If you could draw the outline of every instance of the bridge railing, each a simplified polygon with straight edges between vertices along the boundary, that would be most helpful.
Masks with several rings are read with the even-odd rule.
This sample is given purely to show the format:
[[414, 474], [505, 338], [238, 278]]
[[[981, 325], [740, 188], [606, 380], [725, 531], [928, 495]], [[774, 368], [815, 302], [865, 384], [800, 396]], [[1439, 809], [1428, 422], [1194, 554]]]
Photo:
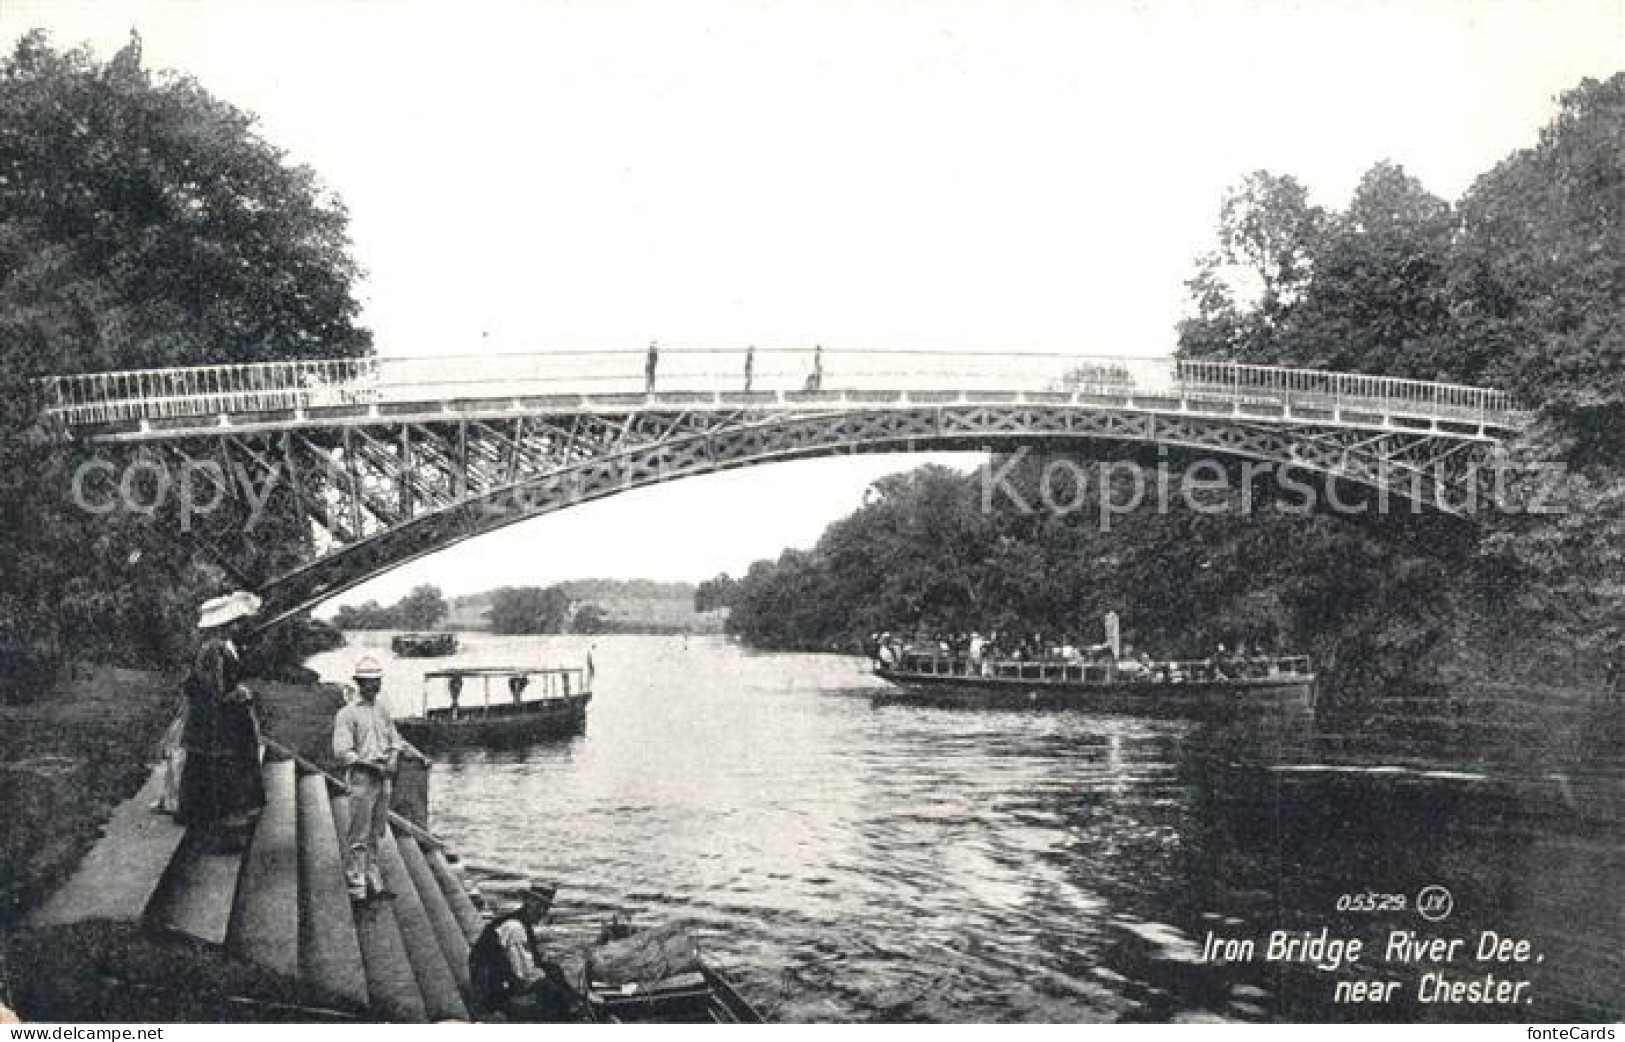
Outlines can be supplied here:
[[46, 416], [74, 426], [147, 419], [278, 411], [322, 405], [357, 404], [375, 402], [378, 394], [377, 358], [357, 358], [137, 370], [44, 378], [40, 383]]
[[1271, 397], [1302, 405], [1320, 401], [1332, 406], [1370, 404], [1396, 412], [1421, 411], [1431, 415], [1472, 420], [1493, 420], [1499, 417], [1519, 415], [1516, 405], [1505, 392], [1456, 384], [1295, 368], [1257, 366], [1215, 361], [1179, 360], [1177, 379], [1186, 393], [1206, 393], [1230, 398]]
[[1503, 392], [1446, 383], [1210, 361], [1014, 352], [741, 350], [660, 349], [651, 366], [648, 352], [561, 351], [543, 354], [340, 359], [159, 369], [53, 377], [40, 382], [47, 416], [71, 427], [143, 420], [282, 411], [326, 406], [554, 396], [639, 397], [647, 393], [729, 395], [751, 392], [791, 401], [965, 392], [1202, 399], [1276, 406], [1346, 408], [1484, 423], [1516, 424], [1522, 415]]

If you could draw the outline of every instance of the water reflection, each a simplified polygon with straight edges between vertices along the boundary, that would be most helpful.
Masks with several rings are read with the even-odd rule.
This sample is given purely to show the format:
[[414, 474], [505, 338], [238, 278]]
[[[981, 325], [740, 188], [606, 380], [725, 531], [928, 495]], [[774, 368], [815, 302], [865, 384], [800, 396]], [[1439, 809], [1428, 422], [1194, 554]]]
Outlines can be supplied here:
[[[1483, 743], [1451, 748], [1452, 736], [1297, 721], [1237, 726], [1074, 713], [963, 711], [870, 705], [875, 683], [858, 660], [829, 656], [748, 654], [716, 638], [500, 638], [471, 635], [458, 664], [579, 664], [592, 644], [598, 673], [586, 734], [521, 750], [454, 752], [434, 768], [434, 825], [477, 857], [562, 879], [577, 909], [632, 908], [640, 921], [689, 917], [750, 996], [788, 1020], [1068, 1021], [1233, 1019], [1578, 1019], [1620, 1009], [1619, 815], [1575, 816], [1482, 758]], [[1456, 893], [1455, 934], [1486, 927], [1531, 938], [1546, 954], [1528, 1007], [1333, 1006], [1335, 975], [1276, 964], [1212, 967], [1197, 959], [1207, 930], [1262, 937], [1272, 929], [1330, 929], [1365, 938], [1373, 952], [1388, 929], [1419, 927], [1417, 916], [1337, 913], [1338, 896], [1358, 889], [1407, 894], [1442, 880]], [[424, 663], [391, 658], [382, 652], [394, 708], [408, 712]], [[1373, 958], [1352, 972], [1414, 983], [1420, 971]], [[351, 647], [323, 656], [312, 665], [333, 676], [376, 647]]]

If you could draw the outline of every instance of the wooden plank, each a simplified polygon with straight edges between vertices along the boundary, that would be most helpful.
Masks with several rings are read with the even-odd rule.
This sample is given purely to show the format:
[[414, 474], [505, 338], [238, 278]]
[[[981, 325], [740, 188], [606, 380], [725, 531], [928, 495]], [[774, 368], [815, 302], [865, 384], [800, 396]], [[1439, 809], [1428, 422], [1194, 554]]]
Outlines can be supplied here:
[[227, 950], [253, 964], [272, 970], [290, 981], [296, 979], [298, 970], [299, 909], [298, 839], [295, 770], [293, 760], [267, 762], [262, 769], [267, 800], [242, 868], [227, 936]]
[[142, 920], [179, 849], [186, 830], [166, 815], [155, 813], [151, 808], [163, 792], [164, 770], [159, 766], [138, 793], [114, 812], [99, 840], [67, 883], [36, 911], [29, 921], [33, 926], [55, 926], [94, 920], [134, 923]]
[[343, 875], [343, 866], [326, 777], [318, 773], [309, 773], [297, 779], [299, 899], [298, 989], [301, 1001], [315, 1006], [362, 1010], [369, 1006], [369, 994], [361, 949]]

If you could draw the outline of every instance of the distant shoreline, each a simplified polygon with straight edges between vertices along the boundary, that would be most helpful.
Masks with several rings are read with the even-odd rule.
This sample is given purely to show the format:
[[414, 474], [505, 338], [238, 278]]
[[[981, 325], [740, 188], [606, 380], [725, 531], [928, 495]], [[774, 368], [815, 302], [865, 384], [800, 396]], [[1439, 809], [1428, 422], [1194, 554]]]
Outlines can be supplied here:
[[725, 630], [719, 625], [713, 628], [692, 628], [652, 625], [590, 630], [559, 630], [503, 632], [491, 628], [455, 623], [445, 623], [439, 626], [421, 630], [392, 627], [369, 628], [363, 627], [335, 628], [341, 633], [397, 634], [423, 632], [477, 633], [498, 636], [603, 636], [626, 635], [692, 636], [726, 636]]

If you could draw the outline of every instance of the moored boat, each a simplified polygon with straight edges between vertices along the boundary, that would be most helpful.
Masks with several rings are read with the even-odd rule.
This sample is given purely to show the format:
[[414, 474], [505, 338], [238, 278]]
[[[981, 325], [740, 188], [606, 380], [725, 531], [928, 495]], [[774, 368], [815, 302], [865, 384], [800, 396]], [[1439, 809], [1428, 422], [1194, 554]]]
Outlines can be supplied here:
[[392, 650], [398, 657], [443, 657], [455, 654], [460, 646], [455, 633], [441, 632], [439, 633], [405, 633], [394, 636], [391, 641]]
[[[440, 748], [464, 745], [501, 745], [577, 734], [583, 729], [591, 696], [592, 669], [590, 662], [586, 668], [477, 666], [426, 671], [420, 714], [396, 720], [397, 727], [408, 740], [423, 747]], [[468, 681], [478, 681], [480, 695], [472, 704], [464, 696]], [[444, 693], [444, 701], [430, 697], [437, 690]]]
[[724, 975], [704, 959], [692, 935], [680, 923], [638, 932], [617, 922], [606, 927], [597, 944], [587, 952], [581, 985], [590, 1019], [597, 1023], [765, 1023], [765, 1018], [744, 998]]

